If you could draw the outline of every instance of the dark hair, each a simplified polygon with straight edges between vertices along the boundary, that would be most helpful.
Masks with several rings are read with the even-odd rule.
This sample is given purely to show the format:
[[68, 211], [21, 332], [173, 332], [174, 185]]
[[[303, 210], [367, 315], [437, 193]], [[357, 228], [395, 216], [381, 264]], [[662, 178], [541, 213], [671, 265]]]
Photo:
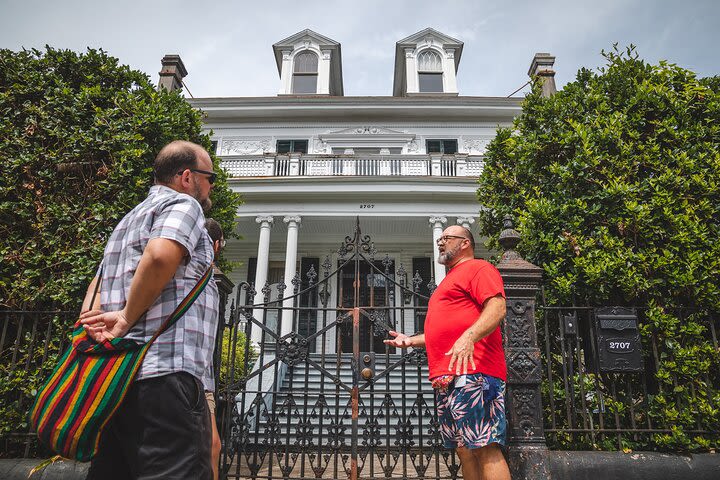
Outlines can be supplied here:
[[475, 249], [475, 241], [472, 233], [468, 228], [462, 227], [466, 236], [470, 242], [472, 250], [474, 251]]
[[222, 240], [223, 236], [223, 232], [221, 227], [219, 223], [215, 220], [211, 218], [207, 218], [205, 222], [205, 227], [214, 245], [216, 241]]
[[155, 159], [153, 168], [154, 172], [155, 183], [166, 184], [171, 183], [173, 179], [178, 173], [187, 169], [197, 167], [197, 149], [201, 147], [190, 142], [182, 141], [174, 141], [162, 148]]

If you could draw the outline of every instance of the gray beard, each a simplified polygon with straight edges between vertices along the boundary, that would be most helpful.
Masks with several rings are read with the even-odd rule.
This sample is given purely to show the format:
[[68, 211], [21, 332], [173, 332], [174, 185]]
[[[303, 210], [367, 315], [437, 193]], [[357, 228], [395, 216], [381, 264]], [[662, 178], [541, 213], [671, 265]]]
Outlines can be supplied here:
[[438, 262], [439, 263], [443, 265], [446, 265], [456, 258], [459, 250], [458, 249], [454, 249], [452, 250], [445, 250], [445, 252], [439, 255]]

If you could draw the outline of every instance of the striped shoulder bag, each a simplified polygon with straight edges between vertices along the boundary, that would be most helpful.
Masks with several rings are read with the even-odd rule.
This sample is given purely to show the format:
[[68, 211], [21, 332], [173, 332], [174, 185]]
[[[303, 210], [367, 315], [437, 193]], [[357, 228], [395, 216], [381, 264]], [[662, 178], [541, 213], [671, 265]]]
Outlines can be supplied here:
[[30, 416], [31, 425], [42, 443], [60, 456], [83, 462], [91, 460], [96, 455], [101, 432], [122, 402], [149, 348], [159, 335], [177, 322], [199, 296], [212, 276], [212, 265], [148, 342], [144, 344], [122, 338], [116, 338], [98, 343], [89, 338], [79, 320], [73, 327], [72, 344], [63, 355], [47, 381], [37, 394]]

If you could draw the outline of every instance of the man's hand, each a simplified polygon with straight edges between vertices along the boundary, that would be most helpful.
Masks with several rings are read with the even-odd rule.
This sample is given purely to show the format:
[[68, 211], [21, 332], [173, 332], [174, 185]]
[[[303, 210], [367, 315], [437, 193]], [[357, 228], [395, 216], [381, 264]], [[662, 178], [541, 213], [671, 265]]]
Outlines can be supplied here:
[[92, 310], [82, 314], [80, 317], [81, 322], [87, 333], [92, 339], [99, 343], [102, 341], [124, 336], [129, 330], [131, 326], [127, 319], [126, 313], [124, 310], [109, 312], [104, 312], [100, 310]]
[[411, 338], [405, 334], [394, 331], [389, 331], [389, 335], [395, 338], [387, 339], [383, 341], [386, 345], [393, 347], [402, 348], [404, 349], [413, 346]]
[[468, 334], [463, 334], [454, 344], [450, 351], [446, 352], [446, 355], [452, 355], [449, 364], [448, 370], [452, 371], [454, 364], [456, 369], [455, 375], [467, 374], [469, 362], [474, 370], [476, 367], [473, 356], [474, 352], [474, 344]]

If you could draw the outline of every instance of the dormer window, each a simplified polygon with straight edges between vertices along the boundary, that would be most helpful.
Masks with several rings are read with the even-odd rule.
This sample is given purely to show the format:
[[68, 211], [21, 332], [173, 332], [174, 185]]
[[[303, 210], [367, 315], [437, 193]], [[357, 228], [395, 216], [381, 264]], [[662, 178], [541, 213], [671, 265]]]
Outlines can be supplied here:
[[417, 95], [426, 96], [457, 96], [458, 92], [456, 75], [464, 43], [431, 28], [427, 28], [397, 42], [395, 52], [395, 65], [393, 89], [393, 96], [400, 97]]
[[279, 95], [343, 96], [341, 49], [338, 42], [310, 30], [305, 29], [273, 45], [273, 49], [280, 77], [280, 84]]
[[439, 93], [443, 92], [443, 77], [442, 60], [439, 54], [432, 50], [426, 50], [419, 53], [417, 58], [418, 64], [418, 69], [419, 91], [422, 93]]
[[318, 67], [318, 56], [314, 53], [307, 50], [296, 55], [294, 60], [292, 93], [297, 94], [317, 93]]

